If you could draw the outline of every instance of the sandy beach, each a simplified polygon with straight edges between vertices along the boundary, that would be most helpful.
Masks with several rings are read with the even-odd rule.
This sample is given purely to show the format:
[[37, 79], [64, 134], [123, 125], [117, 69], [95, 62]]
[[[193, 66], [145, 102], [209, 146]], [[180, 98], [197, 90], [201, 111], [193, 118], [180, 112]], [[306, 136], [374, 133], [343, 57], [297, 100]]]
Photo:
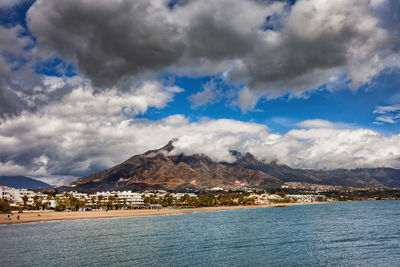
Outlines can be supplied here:
[[[165, 208], [157, 210], [155, 209], [117, 210], [101, 211], [69, 211], [59, 212], [49, 211], [35, 212], [15, 213], [11, 216], [11, 220], [7, 220], [8, 214], [0, 214], [0, 224], [10, 224], [25, 223], [49, 221], [75, 220], [84, 219], [108, 218], [119, 217], [146, 216], [152, 216], [174, 214], [217, 211], [227, 210], [250, 209], [257, 208], [274, 207], [296, 205], [313, 204], [328, 203], [326, 202], [315, 202], [311, 203], [298, 203], [276, 204], [260, 205], [238, 206], [203, 207], [201, 208]], [[16, 219], [19, 214], [20, 220]]]

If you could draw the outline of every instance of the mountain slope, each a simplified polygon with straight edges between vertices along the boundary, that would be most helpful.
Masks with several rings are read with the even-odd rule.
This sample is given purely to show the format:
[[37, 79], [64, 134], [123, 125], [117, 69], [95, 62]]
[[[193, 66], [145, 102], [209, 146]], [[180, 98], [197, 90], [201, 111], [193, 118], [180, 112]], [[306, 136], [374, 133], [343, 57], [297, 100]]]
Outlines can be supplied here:
[[316, 177], [311, 174], [305, 174], [284, 164], [278, 164], [277, 162], [273, 161], [268, 164], [258, 160], [250, 153], [247, 153], [243, 155], [237, 151], [231, 150], [230, 153], [236, 157], [236, 161], [230, 165], [248, 169], [256, 170], [261, 171], [267, 173], [272, 176], [279, 179], [284, 182], [289, 181], [295, 181], [304, 182], [317, 183], [321, 181]]
[[31, 178], [23, 176], [0, 176], [0, 185], [3, 185], [15, 188], [21, 188], [30, 189], [43, 188], [54, 187], [44, 182]]
[[161, 149], [149, 151], [143, 154], [134, 156], [126, 161], [107, 170], [79, 178], [75, 183], [69, 184], [77, 190], [88, 192], [105, 190], [144, 189], [175, 189], [179, 187], [196, 188], [222, 187], [227, 188], [238, 188], [246, 186], [254, 186], [276, 182], [280, 182], [280, 180], [262, 171], [249, 169], [227, 164], [214, 162], [208, 156], [196, 154], [190, 156], [180, 155], [168, 155], [173, 149], [173, 140]]
[[326, 184], [335, 185], [342, 185], [358, 187], [366, 187], [370, 186], [375, 187], [400, 187], [400, 170], [391, 168], [360, 168], [351, 170], [341, 169], [327, 171], [313, 170], [296, 170], [304, 175], [308, 175], [316, 177], [322, 182]]
[[174, 151], [173, 140], [161, 149], [147, 151], [146, 153], [134, 156], [124, 162], [106, 170], [80, 178], [76, 182], [61, 188], [89, 192], [109, 190], [134, 190], [157, 189], [179, 190], [190, 189], [201, 189], [213, 187], [219, 187], [231, 189], [266, 185], [271, 183], [291, 181], [347, 186], [400, 187], [400, 170], [385, 168], [325, 171], [317, 170], [306, 170], [294, 169], [288, 166], [276, 162], [266, 163], [258, 160], [250, 153], [241, 154], [238, 150], [230, 152], [237, 159], [232, 163], [214, 161], [206, 155], [194, 154], [189, 156], [181, 154], [177, 156], [170, 152]]

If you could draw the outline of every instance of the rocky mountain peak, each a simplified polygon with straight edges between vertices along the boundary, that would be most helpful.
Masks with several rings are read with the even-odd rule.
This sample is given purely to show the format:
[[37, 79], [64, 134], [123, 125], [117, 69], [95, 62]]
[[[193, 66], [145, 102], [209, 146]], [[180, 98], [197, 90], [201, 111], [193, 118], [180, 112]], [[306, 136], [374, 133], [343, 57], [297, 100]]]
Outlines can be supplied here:
[[263, 186], [273, 183], [280, 183], [289, 181], [350, 186], [381, 186], [400, 187], [400, 170], [392, 169], [368, 169], [323, 171], [319, 170], [305, 170], [295, 169], [275, 161], [268, 163], [257, 160], [250, 152], [242, 153], [234, 150], [230, 150], [231, 155], [236, 159], [233, 163], [214, 161], [206, 155], [197, 153], [190, 155], [169, 153], [175, 149], [174, 143], [178, 140], [173, 138], [162, 148], [149, 151], [143, 154], [137, 155], [122, 163], [103, 171], [79, 178], [73, 185], [75, 190], [90, 192], [106, 190], [133, 190], [156, 189], [181, 190], [185, 188], [201, 190], [214, 187], [220, 187], [230, 189], [238, 189], [244, 187], [256, 187]]
[[229, 150], [230, 154], [235, 158], [235, 162], [232, 164], [241, 164], [256, 163], [260, 163], [251, 153], [247, 152], [244, 154], [241, 153], [241, 152], [234, 150]]
[[164, 150], [165, 151], [170, 152], [175, 148], [174, 143], [176, 143], [178, 140], [178, 138], [174, 138], [170, 140], [165, 146], [160, 149], [160, 150]]
[[230, 154], [236, 159], [236, 161], [240, 159], [241, 155], [241, 152], [234, 150], [229, 150]]
[[173, 151], [175, 147], [174, 144], [177, 140], [178, 142], [178, 138], [172, 138], [166, 145], [159, 149], [154, 150], [150, 150], [144, 153], [143, 155], [147, 157], [152, 157], [161, 154], [166, 156], [167, 155], [172, 151]]

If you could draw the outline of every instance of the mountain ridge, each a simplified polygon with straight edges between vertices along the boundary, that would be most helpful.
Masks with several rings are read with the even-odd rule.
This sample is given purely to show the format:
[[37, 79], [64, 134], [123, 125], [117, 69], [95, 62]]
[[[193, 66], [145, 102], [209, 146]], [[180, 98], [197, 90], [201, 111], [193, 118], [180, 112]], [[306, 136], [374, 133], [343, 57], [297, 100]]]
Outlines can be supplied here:
[[18, 188], [33, 189], [54, 187], [51, 185], [46, 183], [29, 177], [23, 176], [0, 176], [0, 185], [9, 186], [9, 187]]
[[174, 148], [174, 139], [160, 149], [150, 150], [142, 154], [136, 155], [121, 163], [108, 169], [79, 178], [77, 181], [60, 188], [63, 189], [72, 189], [87, 192], [110, 190], [143, 190], [147, 189], [188, 190], [197, 190], [218, 187], [229, 189], [235, 189], [264, 186], [272, 183], [295, 182], [307, 182], [311, 183], [363, 187], [400, 187], [400, 170], [391, 168], [360, 168], [352, 170], [339, 169], [330, 171], [295, 169], [275, 161], [268, 163], [263, 162], [257, 159], [250, 153], [243, 153], [233, 150], [229, 151], [235, 159], [233, 163], [213, 161], [208, 155], [198, 154], [187, 155], [181, 154], [175, 155], [171, 153]]

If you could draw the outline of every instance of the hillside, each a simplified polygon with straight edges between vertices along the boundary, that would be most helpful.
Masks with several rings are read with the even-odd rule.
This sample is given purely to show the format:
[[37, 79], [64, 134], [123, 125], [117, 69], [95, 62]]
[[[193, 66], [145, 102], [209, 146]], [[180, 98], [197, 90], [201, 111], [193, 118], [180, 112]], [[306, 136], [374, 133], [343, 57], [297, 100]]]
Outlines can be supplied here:
[[43, 188], [54, 187], [44, 182], [31, 178], [23, 176], [0, 176], [0, 185], [3, 185], [15, 188], [21, 188], [30, 189]]
[[294, 169], [288, 166], [274, 162], [266, 163], [258, 160], [250, 153], [241, 154], [237, 151], [231, 151], [232, 155], [236, 157], [236, 161], [232, 163], [216, 162], [207, 156], [199, 154], [187, 155], [173, 155], [173, 141], [171, 141], [161, 149], [147, 151], [146, 153], [134, 156], [124, 162], [109, 169], [80, 178], [75, 182], [60, 188], [87, 192], [110, 190], [135, 190], [156, 189], [179, 190], [201, 189], [213, 187], [220, 187], [230, 189], [261, 186], [273, 183], [292, 181], [335, 185], [364, 187], [371, 186], [400, 187], [400, 170], [388, 168], [383, 168], [327, 171]]

